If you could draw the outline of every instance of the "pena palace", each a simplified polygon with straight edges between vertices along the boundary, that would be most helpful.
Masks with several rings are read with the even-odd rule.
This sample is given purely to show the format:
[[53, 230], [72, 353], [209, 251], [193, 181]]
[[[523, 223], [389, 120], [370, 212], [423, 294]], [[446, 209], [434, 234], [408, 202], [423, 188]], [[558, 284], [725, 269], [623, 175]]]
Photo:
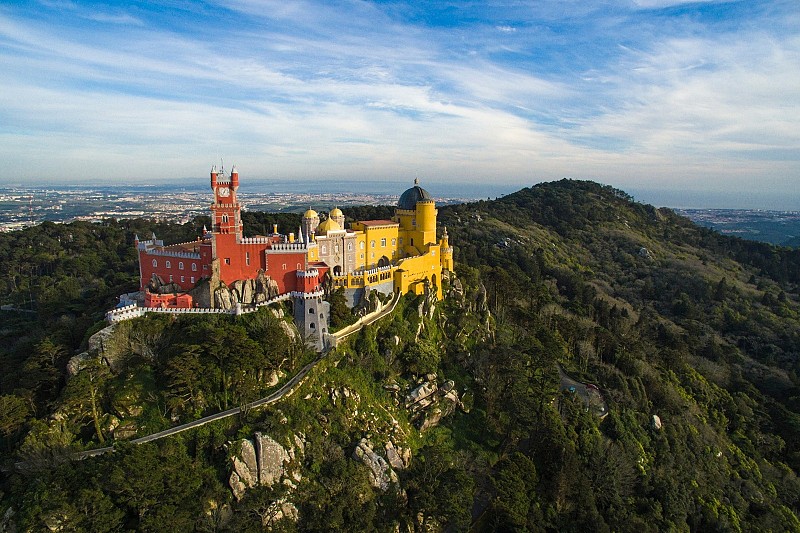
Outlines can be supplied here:
[[431, 195], [417, 183], [401, 195], [393, 219], [357, 221], [346, 227], [343, 212], [335, 207], [324, 220], [312, 208], [305, 212], [296, 233], [280, 234], [276, 225], [270, 235], [245, 237], [238, 198], [239, 176], [235, 166], [227, 176], [224, 170], [213, 167], [210, 174], [213, 202], [210, 207], [212, 223], [195, 241], [166, 245], [154, 236], [149, 240], [136, 239], [140, 269], [140, 288], [144, 294], [144, 306], [150, 308], [228, 308], [232, 302], [250, 306], [270, 297], [288, 294], [318, 296], [324, 286], [344, 289], [351, 304], [365, 291], [377, 290], [385, 294], [410, 292], [421, 294], [433, 292], [441, 299], [442, 270], [453, 270], [453, 251], [449, 244], [446, 228], [437, 239], [437, 210]]

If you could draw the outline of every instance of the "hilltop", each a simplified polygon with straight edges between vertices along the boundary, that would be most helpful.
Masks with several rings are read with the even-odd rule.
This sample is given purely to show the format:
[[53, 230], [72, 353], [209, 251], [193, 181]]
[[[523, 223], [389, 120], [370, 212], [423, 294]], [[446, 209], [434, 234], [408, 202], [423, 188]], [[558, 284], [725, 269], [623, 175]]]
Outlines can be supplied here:
[[[148, 231], [149, 222], [46, 225], [0, 236], [0, 268], [13, 274], [2, 285], [4, 303], [36, 302], [38, 314], [9, 314], [4, 331], [1, 426], [4, 465], [23, 460], [27, 467], [3, 475], [1, 522], [27, 529], [106, 531], [125, 529], [156, 530], [168, 519], [174, 530], [294, 530], [463, 531], [536, 531], [795, 530], [800, 528], [800, 404], [798, 390], [800, 342], [800, 252], [719, 235], [667, 210], [636, 203], [624, 192], [589, 182], [566, 180], [532, 187], [496, 200], [440, 207], [439, 218], [455, 248], [456, 273], [444, 282], [445, 300], [405, 296], [391, 316], [361, 330], [310, 373], [296, 393], [275, 404], [157, 442], [133, 446], [124, 441], [267, 395], [316, 355], [304, 351], [281, 307], [242, 317], [144, 317], [114, 330], [96, 360], [89, 349], [87, 366], [67, 381], [67, 362], [86, 345], [112, 295], [136, 281], [131, 233]], [[69, 452], [101, 445], [117, 444], [117, 452], [78, 462], [64, 460]], [[190, 234], [203, 224], [198, 220], [184, 226], [162, 225], [158, 234]], [[355, 319], [335, 300], [331, 310], [339, 328]], [[343, 211], [351, 220], [387, 211], [376, 206]], [[250, 213], [250, 226], [272, 224], [271, 215]], [[27, 247], [46, 238], [46, 247]]]

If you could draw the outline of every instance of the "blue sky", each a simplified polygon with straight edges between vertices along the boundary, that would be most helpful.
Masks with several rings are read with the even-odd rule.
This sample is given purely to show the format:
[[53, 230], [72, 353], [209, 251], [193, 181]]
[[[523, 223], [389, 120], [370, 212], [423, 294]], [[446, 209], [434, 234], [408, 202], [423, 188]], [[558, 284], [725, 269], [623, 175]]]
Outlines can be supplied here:
[[0, 3], [0, 158], [7, 168], [0, 182], [161, 181], [203, 176], [219, 157], [238, 165], [243, 178], [290, 179], [407, 180], [417, 176], [427, 183], [492, 182], [514, 187], [565, 177], [593, 179], [629, 190], [702, 191], [796, 197], [800, 175], [800, 7], [796, 0], [683, 2], [679, 0], [593, 0], [436, 2], [279, 2], [248, 0], [137, 2], [44, 1]]

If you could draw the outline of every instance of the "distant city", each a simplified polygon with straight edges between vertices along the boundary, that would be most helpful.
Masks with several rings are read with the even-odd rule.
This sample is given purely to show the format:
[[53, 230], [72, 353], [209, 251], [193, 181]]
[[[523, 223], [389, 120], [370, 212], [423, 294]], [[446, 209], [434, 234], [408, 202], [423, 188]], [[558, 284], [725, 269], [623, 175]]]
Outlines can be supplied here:
[[[207, 185], [197, 183], [177, 189], [173, 186], [103, 186], [97, 187], [53, 186], [48, 188], [34, 187], [0, 187], [0, 231], [5, 232], [20, 229], [46, 221], [67, 222], [78, 220], [95, 221], [110, 218], [118, 219], [142, 217], [184, 223], [199, 215], [206, 215], [211, 198]], [[270, 184], [253, 184], [242, 194], [244, 210], [278, 212], [302, 212], [309, 208], [324, 209], [362, 205], [391, 205], [397, 203], [398, 195], [388, 191], [403, 191], [403, 183], [388, 183], [378, 192], [344, 192], [359, 189], [360, 183], [338, 183], [336, 189], [326, 193], [304, 192], [311, 190], [331, 190], [330, 184], [320, 183], [304, 184], [303, 191], [291, 191], [293, 185], [289, 181]], [[743, 209], [674, 209], [678, 213], [703, 226], [712, 228], [723, 234], [780, 245], [800, 246], [800, 211], [786, 211]], [[475, 189], [461, 191], [461, 195], [436, 197], [439, 205], [467, 202], [482, 198], [499, 196], [510, 191]]]
[[[71, 187], [34, 188], [16, 187], [0, 188], [0, 231], [7, 232], [38, 224], [45, 221], [60, 222], [69, 222], [78, 220], [95, 221], [111, 218], [116, 219], [145, 217], [165, 221], [184, 223], [199, 215], [207, 215], [212, 196], [207, 187], [194, 187], [177, 190], [173, 187], [108, 187], [91, 188]], [[241, 195], [243, 210], [277, 212], [302, 212], [311, 207], [318, 209], [364, 205], [394, 205], [398, 199], [398, 194], [333, 192], [323, 193], [289, 192], [263, 192], [248, 190]], [[474, 198], [435, 198], [438, 204], [459, 203], [474, 200]], [[399, 185], [395, 190], [403, 191]]]

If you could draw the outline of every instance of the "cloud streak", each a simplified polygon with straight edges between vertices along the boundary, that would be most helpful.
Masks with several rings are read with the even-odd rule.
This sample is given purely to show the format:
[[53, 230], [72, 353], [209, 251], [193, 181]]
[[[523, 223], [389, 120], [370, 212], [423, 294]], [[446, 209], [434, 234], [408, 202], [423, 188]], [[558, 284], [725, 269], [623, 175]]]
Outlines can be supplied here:
[[43, 3], [34, 11], [8, 6], [0, 8], [0, 57], [6, 72], [0, 84], [0, 157], [24, 169], [17, 179], [73, 180], [83, 178], [89, 166], [105, 179], [168, 179], [202, 174], [212, 153], [236, 161], [247, 174], [261, 178], [401, 179], [413, 174], [441, 181], [491, 180], [519, 185], [567, 176], [588, 177], [622, 186], [746, 188], [757, 182], [776, 189], [796, 187], [799, 174], [800, 27], [789, 2], [760, 2], [741, 4], [650, 0], [612, 4], [540, 2], [509, 7], [472, 4], [457, 13], [427, 10], [413, 4], [255, 2], [243, 0], [169, 8], [145, 4], [129, 9], [100, 10], [82, 3]]

